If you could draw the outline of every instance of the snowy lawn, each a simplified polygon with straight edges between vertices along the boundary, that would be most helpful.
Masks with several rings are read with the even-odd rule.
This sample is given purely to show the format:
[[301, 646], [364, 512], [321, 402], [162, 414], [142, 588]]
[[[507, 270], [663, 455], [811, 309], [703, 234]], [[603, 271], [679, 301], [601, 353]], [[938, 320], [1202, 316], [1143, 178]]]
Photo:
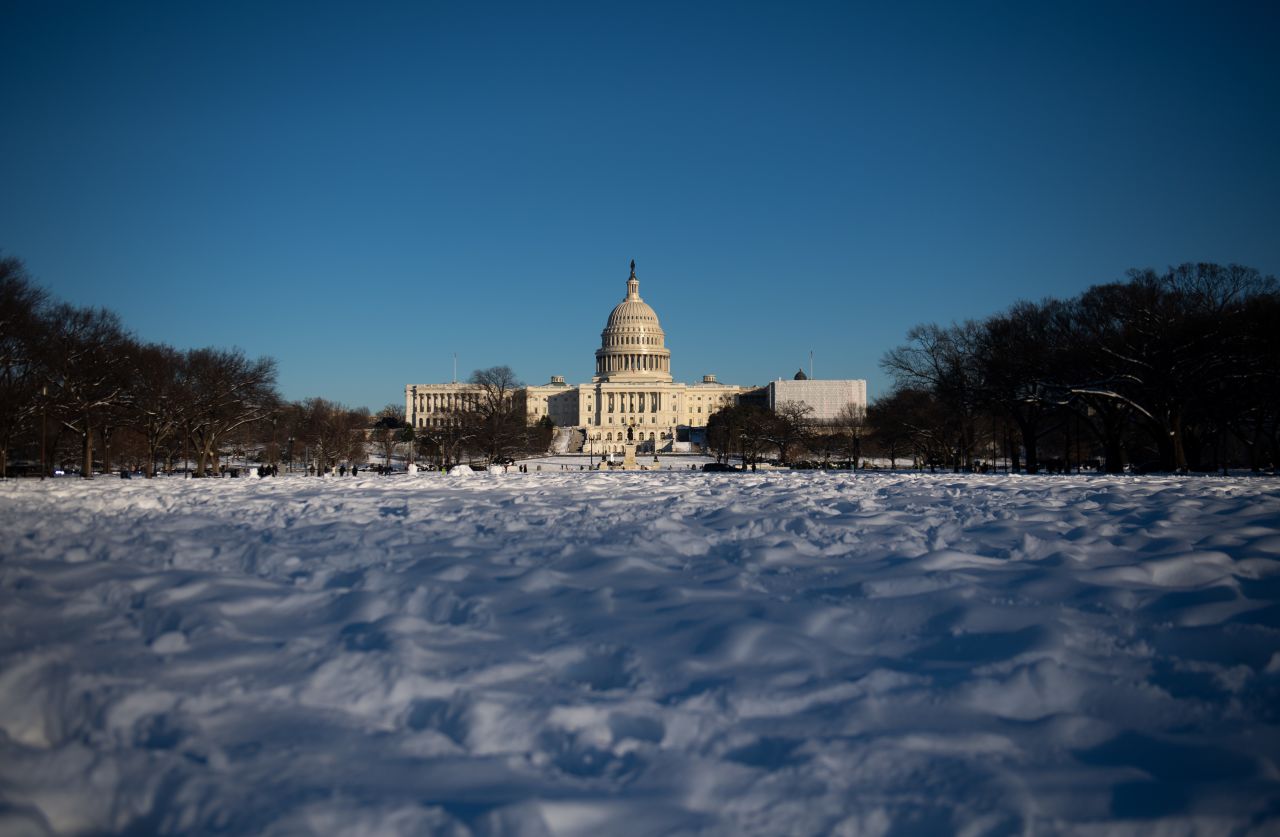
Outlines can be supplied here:
[[0, 483], [0, 832], [641, 834], [1122, 833], [1276, 833], [1280, 826], [1280, 498], [1275, 481], [1219, 478], [981, 477], [780, 473], [546, 473], [310, 479], [25, 481]]

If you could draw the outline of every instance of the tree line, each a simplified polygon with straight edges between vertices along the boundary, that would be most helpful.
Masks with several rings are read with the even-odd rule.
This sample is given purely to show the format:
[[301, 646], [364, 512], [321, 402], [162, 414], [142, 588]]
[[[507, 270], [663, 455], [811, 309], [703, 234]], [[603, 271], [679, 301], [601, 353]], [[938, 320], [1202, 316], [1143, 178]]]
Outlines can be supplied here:
[[866, 412], [856, 405], [848, 403], [831, 419], [814, 419], [812, 407], [802, 402], [784, 401], [771, 409], [752, 403], [740, 403], [720, 409], [709, 417], [706, 433], [707, 447], [721, 463], [737, 457], [747, 467], [768, 460], [785, 465], [808, 464], [824, 467], [842, 463], [850, 467], [857, 467], [864, 453], [864, 443], [869, 431]]
[[1257, 472], [1280, 461], [1280, 296], [1276, 279], [1242, 265], [1186, 264], [1163, 271], [1133, 270], [1124, 281], [1095, 285], [1073, 299], [1020, 302], [987, 319], [942, 326], [924, 323], [909, 331], [906, 342], [885, 354], [881, 365], [896, 382], [893, 391], [872, 405], [867, 417], [877, 449], [959, 469], [1003, 457], [1014, 470], [1059, 469], [1088, 462], [1111, 474], [1130, 468], [1185, 472], [1247, 467]]
[[1018, 302], [992, 317], [949, 325], [921, 324], [908, 331], [906, 343], [887, 352], [880, 363], [894, 381], [893, 389], [862, 413], [850, 405], [835, 419], [815, 422], [804, 404], [784, 403], [771, 410], [745, 402], [722, 410], [709, 418], [706, 444], [718, 458], [740, 457], [745, 465], [768, 459], [785, 464], [858, 464], [861, 456], [908, 460], [917, 467], [946, 467], [958, 471], [990, 468], [997, 461], [1010, 470], [1031, 472], [1087, 467], [1116, 474], [1125, 470], [1200, 471], [1245, 467], [1258, 471], [1280, 462], [1280, 289], [1275, 278], [1243, 266], [1202, 263], [1155, 270], [1129, 271], [1125, 280], [1093, 286], [1075, 298]]
[[193, 477], [218, 473], [226, 456], [255, 457], [264, 464], [294, 463], [321, 470], [365, 462], [369, 443], [389, 462], [399, 451], [433, 460], [442, 467], [466, 460], [503, 461], [521, 453], [547, 450], [554, 427], [547, 421], [526, 427], [523, 386], [508, 366], [478, 370], [470, 377], [475, 399], [442, 427], [414, 428], [405, 423], [403, 408], [390, 403], [375, 415], [321, 397], [286, 402], [276, 390], [276, 362], [269, 357], [249, 358], [239, 349], [207, 348], [185, 350], [137, 339], [111, 310], [73, 306], [56, 300], [31, 280], [20, 259], [0, 256], [0, 474], [47, 472], [62, 465], [87, 477], [121, 467], [150, 475], [190, 464]]
[[62, 464], [86, 477], [112, 470], [114, 462], [153, 477], [158, 468], [174, 469], [178, 461], [194, 461], [193, 477], [216, 472], [226, 453], [247, 454], [251, 443], [274, 462], [284, 453], [284, 441], [312, 448], [319, 460], [335, 461], [355, 454], [368, 420], [365, 414], [319, 398], [292, 403], [281, 400], [276, 388], [276, 362], [269, 357], [249, 358], [240, 350], [210, 347], [182, 351], [166, 344], [143, 342], [127, 330], [114, 312], [101, 308], [79, 307], [57, 300], [31, 281], [21, 261], [11, 256], [0, 258], [0, 475], [9, 476], [16, 457], [26, 473], [38, 463], [48, 472]]

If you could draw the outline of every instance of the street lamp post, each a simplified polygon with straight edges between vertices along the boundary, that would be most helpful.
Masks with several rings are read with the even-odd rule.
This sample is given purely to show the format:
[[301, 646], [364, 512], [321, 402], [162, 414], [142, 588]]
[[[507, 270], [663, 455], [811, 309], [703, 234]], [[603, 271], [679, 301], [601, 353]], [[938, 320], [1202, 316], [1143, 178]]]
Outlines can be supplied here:
[[47, 419], [47, 384], [42, 385], [41, 398], [41, 411], [42, 421], [40, 451], [41, 470], [40, 479], [44, 480], [47, 472], [46, 447]]

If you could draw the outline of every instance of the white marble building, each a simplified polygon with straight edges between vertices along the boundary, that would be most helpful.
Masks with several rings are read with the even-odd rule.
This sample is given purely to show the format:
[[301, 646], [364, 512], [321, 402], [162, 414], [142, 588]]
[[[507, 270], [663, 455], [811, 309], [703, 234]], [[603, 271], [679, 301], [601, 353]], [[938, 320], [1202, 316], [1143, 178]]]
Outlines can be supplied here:
[[[719, 383], [714, 375], [706, 374], [698, 384], [672, 381], [670, 352], [665, 345], [665, 336], [655, 312], [639, 295], [639, 284], [633, 261], [624, 299], [610, 311], [595, 357], [595, 373], [590, 383], [570, 385], [560, 376], [553, 376], [548, 383], [524, 388], [527, 418], [531, 425], [548, 415], [557, 426], [581, 430], [585, 448], [598, 454], [620, 452], [629, 437], [643, 450], [666, 450], [683, 432], [704, 428], [711, 413], [736, 403], [738, 396], [752, 388]], [[476, 395], [476, 387], [465, 383], [407, 385], [405, 391], [405, 421], [418, 428], [440, 427], [457, 411], [467, 408]], [[824, 384], [861, 384], [846, 393], [865, 408], [865, 381], [815, 381], [795, 383]]]

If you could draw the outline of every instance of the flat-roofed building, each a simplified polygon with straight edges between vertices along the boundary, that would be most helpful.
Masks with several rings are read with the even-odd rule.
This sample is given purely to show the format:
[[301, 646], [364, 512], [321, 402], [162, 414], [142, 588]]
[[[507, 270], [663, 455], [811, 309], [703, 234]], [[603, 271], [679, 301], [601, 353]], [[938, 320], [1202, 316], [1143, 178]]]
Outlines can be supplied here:
[[867, 405], [866, 381], [861, 379], [829, 380], [799, 378], [792, 380], [775, 380], [767, 386], [767, 402], [770, 409], [776, 410], [780, 404], [787, 402], [803, 403], [813, 409], [808, 418], [814, 421], [827, 421], [837, 418], [848, 404], [865, 413]]

